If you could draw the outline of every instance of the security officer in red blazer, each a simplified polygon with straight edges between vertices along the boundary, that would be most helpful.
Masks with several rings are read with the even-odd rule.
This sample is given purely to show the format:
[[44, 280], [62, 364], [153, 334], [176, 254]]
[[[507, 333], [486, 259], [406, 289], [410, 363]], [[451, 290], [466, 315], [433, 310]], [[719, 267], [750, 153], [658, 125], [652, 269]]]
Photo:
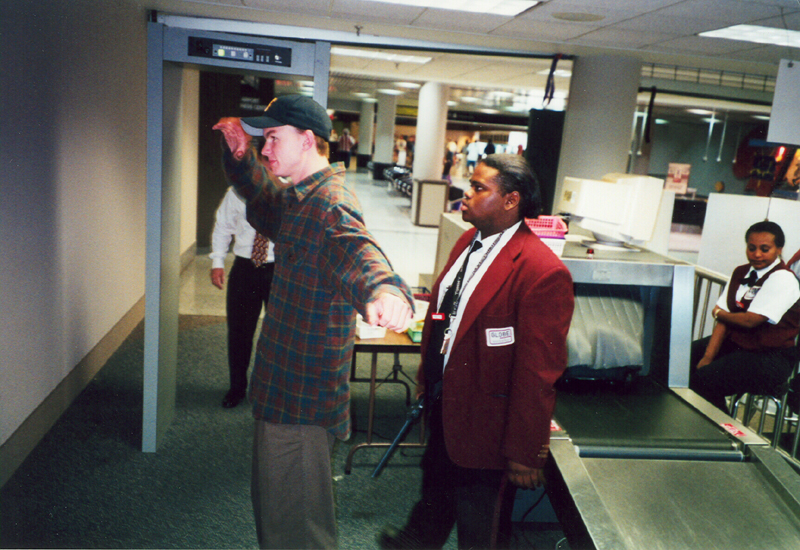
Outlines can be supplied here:
[[418, 377], [424, 391], [431, 436], [422, 460], [422, 499], [414, 506], [406, 526], [399, 530], [387, 527], [377, 536], [381, 548], [441, 548], [456, 524], [459, 548], [507, 548], [511, 529], [511, 514], [516, 487], [533, 488], [543, 484], [543, 468], [548, 454], [551, 417], [555, 402], [554, 384], [568, 364], [566, 339], [574, 306], [572, 279], [566, 267], [530, 230], [523, 218], [536, 218], [541, 211], [541, 196], [535, 174], [522, 156], [499, 154], [486, 157], [476, 166], [461, 207], [462, 218], [476, 226], [460, 238], [434, 287], [422, 339], [422, 362]]

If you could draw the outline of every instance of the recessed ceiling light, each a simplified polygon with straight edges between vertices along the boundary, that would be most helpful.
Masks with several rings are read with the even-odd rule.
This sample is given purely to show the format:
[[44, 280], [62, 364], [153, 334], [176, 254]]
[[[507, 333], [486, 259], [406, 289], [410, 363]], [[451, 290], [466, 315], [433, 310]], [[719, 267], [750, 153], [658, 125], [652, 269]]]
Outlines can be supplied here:
[[[564, 69], [558, 69], [554, 72], [554, 76], [559, 77], [571, 77], [571, 71]], [[542, 75], [550, 75], [550, 69], [545, 69], [540, 71], [535, 74]]]
[[704, 116], [711, 115], [712, 111], [707, 110], [703, 109], [687, 109], [686, 111], [693, 114]]
[[565, 21], [576, 22], [594, 22], [602, 20], [606, 17], [605, 16], [596, 14], [581, 12], [559, 12], [551, 14], [553, 18]]
[[354, 95], [361, 98], [365, 98], [370, 97], [370, 94], [365, 92], [353, 92], [353, 96]]
[[726, 28], [710, 31], [702, 32], [697, 36], [719, 38], [790, 47], [796, 48], [800, 48], [800, 31], [790, 30], [774, 27], [767, 27], [752, 25], [736, 25]]
[[489, 13], [494, 15], [509, 16], [515, 16], [527, 10], [540, 3], [540, 1], [526, 0], [451, 0], [444, 2], [441, 0], [366, 0], [370, 1], [404, 5], [425, 8], [433, 8], [476, 13]]
[[770, 120], [770, 117], [766, 115], [752, 115], [753, 120], [754, 119], [767, 121]]
[[385, 89], [379, 89], [376, 91], [389, 95], [401, 95], [405, 93], [405, 92], [397, 90], [383, 88]]
[[413, 63], [424, 64], [431, 61], [431, 57], [407, 55], [379, 51], [377, 50], [365, 50], [352, 48], [332, 47], [330, 52], [334, 55], [346, 56], [389, 61], [397, 63]]
[[657, 118], [656, 118], [654, 122], [658, 125], [664, 125], [669, 124], [669, 121], [665, 119]]
[[395, 82], [395, 85], [402, 88], [413, 89], [419, 88], [422, 86], [418, 83], [412, 82]]

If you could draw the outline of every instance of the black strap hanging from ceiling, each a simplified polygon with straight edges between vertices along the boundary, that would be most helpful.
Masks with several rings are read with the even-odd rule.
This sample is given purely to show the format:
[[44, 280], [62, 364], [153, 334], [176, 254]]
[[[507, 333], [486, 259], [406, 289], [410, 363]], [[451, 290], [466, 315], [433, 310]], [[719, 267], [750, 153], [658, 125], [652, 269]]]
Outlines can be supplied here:
[[646, 118], [644, 123], [645, 125], [645, 134], [644, 138], [646, 143], [650, 143], [651, 138], [652, 115], [653, 111], [655, 98], [657, 91], [656, 87], [654, 85], [651, 89], [651, 94], [648, 107]]
[[553, 99], [555, 90], [555, 84], [554, 77], [558, 61], [562, 58], [562, 54], [555, 54], [555, 55], [552, 61], [550, 70], [547, 79], [545, 88], [545, 92], [543, 100], [543, 105], [549, 105], [550, 101]]

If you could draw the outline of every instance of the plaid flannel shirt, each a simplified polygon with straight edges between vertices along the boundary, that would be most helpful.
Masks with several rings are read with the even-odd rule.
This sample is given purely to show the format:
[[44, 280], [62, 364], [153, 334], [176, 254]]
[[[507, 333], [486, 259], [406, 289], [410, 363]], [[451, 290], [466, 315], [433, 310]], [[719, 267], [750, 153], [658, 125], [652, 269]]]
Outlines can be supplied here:
[[226, 149], [224, 156], [225, 171], [230, 182], [247, 201], [248, 222], [275, 243], [275, 269], [267, 311], [262, 326], [249, 392], [255, 418], [274, 423], [320, 425], [343, 440], [350, 435], [349, 390], [349, 373], [354, 343], [356, 310], [364, 316], [367, 303], [384, 291], [400, 296], [414, 305], [409, 287], [394, 271], [377, 243], [365, 227], [357, 197], [345, 183], [343, 166], [337, 163], [285, 189], [271, 180], [252, 150], [238, 163]]

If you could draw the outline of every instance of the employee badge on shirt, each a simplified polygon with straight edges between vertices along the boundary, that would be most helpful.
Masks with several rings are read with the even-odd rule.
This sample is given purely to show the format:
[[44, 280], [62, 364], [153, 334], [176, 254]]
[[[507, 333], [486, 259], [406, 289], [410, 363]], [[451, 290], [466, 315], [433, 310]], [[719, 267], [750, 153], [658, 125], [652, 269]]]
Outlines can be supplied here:
[[760, 286], [756, 286], [748, 289], [743, 296], [743, 300], [747, 300], [752, 301], [761, 288]]
[[486, 345], [489, 347], [495, 347], [511, 345], [515, 342], [514, 327], [506, 327], [508, 328], [486, 329]]

